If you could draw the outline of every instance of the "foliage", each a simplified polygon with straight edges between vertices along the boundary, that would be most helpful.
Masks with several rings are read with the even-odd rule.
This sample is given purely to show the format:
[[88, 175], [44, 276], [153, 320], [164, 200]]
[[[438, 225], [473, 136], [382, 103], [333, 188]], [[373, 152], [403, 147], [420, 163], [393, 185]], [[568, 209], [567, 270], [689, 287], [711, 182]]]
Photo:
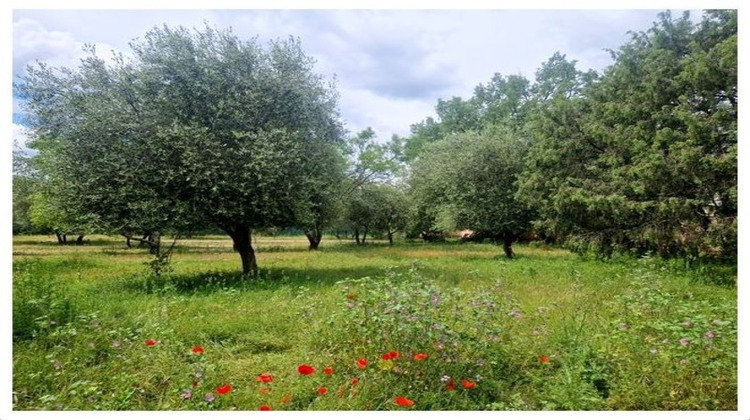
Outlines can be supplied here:
[[736, 258], [737, 195], [737, 108], [736, 11], [708, 12], [699, 26], [692, 24], [687, 14], [676, 20], [665, 12], [647, 33], [633, 33], [630, 41], [612, 54], [615, 62], [597, 81], [584, 87], [579, 96], [554, 100], [534, 119], [531, 131], [535, 140], [527, 160], [527, 167], [521, 177], [521, 199], [539, 210], [541, 226], [558, 236], [575, 238], [585, 248], [592, 246], [601, 254], [610, 255], [614, 249], [642, 254], [651, 250], [665, 257], [674, 256]]
[[410, 180], [414, 200], [428, 219], [433, 221], [431, 228], [444, 231], [459, 229], [470, 229], [492, 232], [493, 236], [506, 238], [511, 241], [529, 229], [534, 212], [515, 200], [517, 178], [523, 167], [523, 159], [528, 146], [527, 141], [517, 133], [498, 127], [480, 132], [470, 132], [451, 136], [432, 144], [424, 150], [419, 161], [415, 162]]
[[76, 312], [67, 288], [51, 273], [44, 273], [39, 264], [32, 261], [16, 263], [13, 267], [13, 331], [13, 341], [24, 340], [30, 340], [43, 336], [73, 320]]
[[340, 139], [342, 129], [335, 110], [336, 96], [332, 87], [313, 71], [313, 60], [305, 55], [297, 39], [271, 41], [265, 49], [254, 40], [242, 41], [229, 31], [173, 29], [166, 27], [153, 29], [142, 39], [131, 43], [132, 57], [116, 56], [110, 65], [92, 51], [77, 70], [48, 68], [42, 64], [31, 69], [16, 90], [25, 98], [36, 138], [34, 146], [48, 163], [41, 167], [55, 183], [55, 197], [76, 215], [85, 215], [106, 231], [132, 230], [185, 232], [210, 225], [220, 226], [236, 240], [246, 274], [258, 270], [249, 242], [252, 228], [291, 226], [310, 215], [301, 211], [309, 200], [319, 201], [308, 189], [317, 187], [316, 179], [336, 170], [333, 160], [325, 156]]

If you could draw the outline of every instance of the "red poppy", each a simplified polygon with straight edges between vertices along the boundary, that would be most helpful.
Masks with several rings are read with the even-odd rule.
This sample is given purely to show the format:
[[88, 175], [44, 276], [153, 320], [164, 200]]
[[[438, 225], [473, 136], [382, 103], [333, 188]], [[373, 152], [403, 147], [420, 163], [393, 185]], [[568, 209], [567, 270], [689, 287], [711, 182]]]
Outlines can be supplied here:
[[413, 356], [414, 360], [418, 360], [417, 361], [426, 359], [428, 356], [427, 354], [423, 353], [418, 353]]
[[399, 352], [395, 350], [393, 350], [389, 352], [389, 354], [391, 359], [395, 359], [399, 357]]
[[272, 382], [273, 378], [271, 374], [267, 373], [266, 373], [258, 375], [257, 381], [264, 383], [268, 383]]
[[332, 375], [334, 373], [334, 369], [332, 367], [328, 366], [329, 367], [325, 367], [323, 372], [327, 375]]
[[454, 391], [456, 388], [455, 380], [451, 379], [446, 383], [446, 390], [450, 391]]
[[543, 355], [539, 357], [539, 362], [545, 364], [550, 363], [550, 358], [548, 356], [544, 355]]
[[357, 378], [353, 378], [351, 381], [351, 385], [354, 386], [355, 386], [359, 384], [359, 380]]
[[381, 355], [381, 358], [384, 360], [390, 360], [391, 358], [391, 357], [390, 353], [385, 353]]
[[271, 411], [271, 407], [267, 405], [261, 405], [259, 409], [261, 411]]
[[394, 398], [394, 401], [397, 405], [402, 406], [412, 406], [414, 405], [414, 401], [410, 400], [405, 397], [401, 396]]
[[347, 294], [347, 299], [350, 300], [355, 300], [356, 296], [353, 294], [349, 294], [348, 296]]
[[320, 387], [317, 389], [317, 393], [320, 395], [325, 395], [328, 391], [329, 390], [325, 387]]
[[232, 385], [224, 385], [219, 387], [218, 387], [216, 391], [220, 395], [229, 393], [233, 388]]
[[361, 358], [356, 361], [356, 366], [360, 369], [365, 369], [367, 366], [367, 362], [365, 358]]
[[299, 365], [297, 369], [300, 374], [305, 375], [309, 375], [315, 372], [315, 368], [309, 365], [303, 364], [304, 365]]
[[191, 349], [192, 353], [198, 354], [202, 354], [204, 352], [204, 348], [201, 346], [195, 346]]
[[286, 394], [281, 398], [281, 402], [284, 404], [287, 404], [291, 402], [292, 398], [291, 395], [287, 394]]
[[147, 340], [145, 340], [145, 345], [151, 347], [149, 346], [154, 346], [158, 343], [156, 341], [149, 339]]
[[472, 389], [476, 387], [476, 382], [471, 381], [467, 379], [463, 379], [461, 383], [464, 388], [467, 389]]

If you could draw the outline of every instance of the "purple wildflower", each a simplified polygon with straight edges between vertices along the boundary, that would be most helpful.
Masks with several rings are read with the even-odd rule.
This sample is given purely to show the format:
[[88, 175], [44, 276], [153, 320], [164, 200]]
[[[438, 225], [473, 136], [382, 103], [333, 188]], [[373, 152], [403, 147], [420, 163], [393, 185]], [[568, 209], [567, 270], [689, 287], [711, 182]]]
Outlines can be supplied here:
[[185, 399], [190, 399], [192, 397], [192, 393], [191, 390], [184, 390], [182, 394], [182, 398]]
[[705, 333], [705, 337], [708, 339], [713, 339], [715, 337], [715, 333], [712, 331], [708, 331]]
[[215, 398], [213, 394], [211, 393], [207, 393], [205, 396], [204, 400], [207, 402], [213, 402]]

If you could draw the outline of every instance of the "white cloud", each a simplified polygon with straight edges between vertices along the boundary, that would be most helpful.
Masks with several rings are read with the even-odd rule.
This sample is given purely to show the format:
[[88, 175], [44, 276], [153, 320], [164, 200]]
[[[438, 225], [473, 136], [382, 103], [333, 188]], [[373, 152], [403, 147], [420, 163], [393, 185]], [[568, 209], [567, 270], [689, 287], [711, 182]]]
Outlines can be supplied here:
[[25, 150], [29, 150], [27, 145], [29, 140], [31, 136], [28, 128], [18, 124], [12, 123], [12, 136], [14, 147], [20, 149]]
[[111, 51], [118, 51], [114, 47], [106, 43], [95, 40], [77, 40], [73, 33], [48, 29], [36, 20], [22, 18], [13, 23], [13, 72], [15, 77], [24, 74], [28, 65], [34, 65], [38, 62], [44, 62], [55, 67], [63, 67], [76, 68], [80, 63], [80, 59], [85, 57], [84, 44], [92, 44], [96, 49], [97, 55], [105, 59], [111, 58]]
[[57, 65], [76, 65], [83, 43], [95, 43], [100, 54], [114, 48], [127, 52], [128, 42], [165, 23], [171, 26], [202, 27], [204, 23], [222, 28], [231, 26], [238, 36], [247, 39], [257, 35], [261, 42], [280, 37], [295, 36], [300, 38], [305, 51], [317, 60], [316, 71], [330, 77], [336, 74], [342, 116], [350, 130], [354, 132], [371, 125], [381, 139], [389, 139], [391, 134], [408, 135], [410, 125], [433, 115], [438, 98], [469, 97], [477, 84], [488, 82], [496, 71], [504, 75], [521, 74], [533, 80], [535, 70], [556, 51], [566, 54], [569, 59], [578, 60], [580, 69], [596, 68], [600, 70], [612, 61], [604, 48], [617, 48], [627, 40], [627, 30], [646, 30], [656, 18], [657, 10], [293, 10], [24, 10], [14, 12], [14, 74], [18, 75], [25, 64], [39, 58]]

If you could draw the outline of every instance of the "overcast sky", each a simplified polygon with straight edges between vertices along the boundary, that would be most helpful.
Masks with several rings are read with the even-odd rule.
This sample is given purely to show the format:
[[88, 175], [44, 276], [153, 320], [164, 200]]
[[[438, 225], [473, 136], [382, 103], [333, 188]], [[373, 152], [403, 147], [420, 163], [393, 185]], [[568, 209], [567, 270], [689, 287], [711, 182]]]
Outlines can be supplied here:
[[[301, 38], [303, 49], [317, 60], [317, 72], [329, 77], [336, 77], [342, 117], [351, 135], [371, 125], [380, 139], [389, 139], [392, 134], [408, 135], [410, 125], [432, 115], [438, 99], [455, 96], [470, 97], [476, 84], [488, 82], [494, 73], [523, 75], [532, 80], [536, 69], [557, 50], [578, 62], [579, 68], [601, 70], [612, 62], [607, 49], [615, 49], [628, 40], [627, 31], [646, 31], [657, 18], [658, 10], [23, 10], [15, 9], [13, 13], [13, 80], [25, 71], [26, 66], [38, 60], [56, 65], [77, 66], [84, 43], [96, 44], [99, 55], [109, 56], [110, 49], [127, 53], [129, 41], [142, 36], [156, 25], [203, 27], [204, 23], [221, 28], [230, 28], [243, 39], [258, 36], [261, 41], [290, 35]], [[14, 100], [14, 135], [21, 140], [22, 116], [18, 102]], [[673, 15], [678, 16], [682, 10], [673, 10]], [[699, 12], [694, 12], [694, 19], [699, 19]]]

